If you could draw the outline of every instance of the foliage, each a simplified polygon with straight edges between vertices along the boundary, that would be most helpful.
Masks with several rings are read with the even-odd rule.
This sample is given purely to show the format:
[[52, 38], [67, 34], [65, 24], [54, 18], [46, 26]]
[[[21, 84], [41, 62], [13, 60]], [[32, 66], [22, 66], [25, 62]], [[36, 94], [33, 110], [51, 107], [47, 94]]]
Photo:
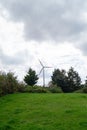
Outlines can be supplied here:
[[84, 87], [83, 89], [83, 93], [87, 93], [87, 87]]
[[32, 87], [33, 86], [26, 86], [25, 92], [34, 93], [48, 93], [48, 90], [47, 89], [40, 86], [36, 86]]
[[52, 83], [52, 82], [51, 80], [48, 84], [48, 88], [54, 88], [59, 87], [57, 85]]
[[20, 94], [15, 94], [7, 95], [3, 97], [0, 97], [0, 130], [87, 130], [87, 114], [86, 116], [87, 110], [87, 95], [85, 94], [79, 94], [75, 93], [71, 94], [63, 94], [65, 93], [59, 94], [47, 94], [49, 93], [43, 94], [33, 94], [24, 93]]
[[52, 78], [52, 83], [58, 85], [56, 86], [60, 86], [62, 89], [65, 85], [66, 87], [66, 74], [65, 70], [63, 70], [55, 69], [51, 78]]
[[[32, 93], [62, 93], [62, 91], [60, 87], [47, 87], [35, 86], [31, 87], [33, 86], [27, 86], [25, 87], [24, 87], [23, 91], [19, 91], [19, 92]], [[20, 88], [21, 90], [21, 87]]]
[[81, 79], [78, 73], [79, 72], [74, 71], [74, 68], [71, 67], [68, 72], [68, 77], [67, 75], [68, 83], [70, 90], [68, 91], [72, 92], [76, 90], [81, 89]]
[[17, 89], [18, 92], [24, 93], [26, 88], [25, 84], [23, 82], [19, 82]]
[[75, 91], [75, 93], [87, 93], [87, 87], [84, 86], [84, 87], [80, 89]]
[[72, 92], [81, 88], [81, 79], [79, 75], [76, 71], [73, 71], [75, 70], [71, 67], [67, 73], [65, 72], [67, 71], [63, 70], [55, 69], [51, 78], [52, 78], [52, 84], [56, 84], [56, 85], [61, 87], [64, 93], [65, 92]]
[[83, 88], [75, 91], [73, 92], [75, 93], [84, 93], [83, 90]]
[[54, 93], [62, 93], [63, 92], [61, 88], [62, 87], [59, 87], [55, 84], [54, 84], [50, 81], [47, 88], [49, 91], [49, 92]]
[[16, 92], [17, 90], [18, 83], [17, 78], [18, 77], [14, 76], [14, 73], [10, 72], [7, 73], [7, 74], [3, 72], [0, 72], [0, 97], [1, 95], [10, 94]]
[[1, 72], [0, 73], [0, 96], [2, 96], [5, 92], [6, 94], [6, 87], [5, 83], [6, 79], [6, 74]]
[[54, 93], [63, 93], [62, 89], [59, 87], [50, 87], [48, 88], [49, 92]]
[[6, 80], [7, 92], [8, 94], [13, 93], [17, 91], [18, 81], [16, 76], [14, 76], [14, 73], [10, 72], [8, 74], [7, 72], [6, 78], [7, 76]]
[[37, 83], [38, 79], [38, 76], [37, 76], [35, 71], [30, 68], [27, 73], [25, 77], [24, 78], [25, 83], [28, 85], [33, 86]]

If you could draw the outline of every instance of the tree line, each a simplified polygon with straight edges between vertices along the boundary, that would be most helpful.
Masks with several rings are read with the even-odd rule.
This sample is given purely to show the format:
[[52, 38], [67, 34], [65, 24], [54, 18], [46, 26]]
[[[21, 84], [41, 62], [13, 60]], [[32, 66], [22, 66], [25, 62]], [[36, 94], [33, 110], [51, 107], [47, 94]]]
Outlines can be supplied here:
[[82, 88], [81, 83], [81, 79], [78, 73], [78, 72], [75, 71], [73, 67], [71, 67], [67, 73], [65, 70], [55, 69], [51, 78], [52, 80], [52, 84], [57, 84], [55, 85], [60, 86], [64, 93], [65, 92], [72, 92]]
[[38, 86], [36, 85], [38, 81], [39, 78], [37, 74], [36, 75], [36, 71], [31, 68], [29, 68], [29, 69], [26, 75], [25, 74], [23, 81], [25, 82], [20, 82], [18, 81], [16, 75], [15, 77], [14, 73], [10, 72], [6, 73], [4, 72], [0, 72], [0, 96], [13, 93], [18, 92], [45, 92], [43, 93], [48, 92], [62, 92], [67, 93], [71, 92], [80, 91], [87, 92], [87, 79], [86, 79], [84, 84], [82, 84], [80, 75], [79, 75], [77, 71], [76, 72], [72, 66], [67, 72], [63, 69], [62, 70], [58, 69], [55, 69], [52, 74], [50, 83], [49, 83], [48, 87], [43, 88], [42, 86]]

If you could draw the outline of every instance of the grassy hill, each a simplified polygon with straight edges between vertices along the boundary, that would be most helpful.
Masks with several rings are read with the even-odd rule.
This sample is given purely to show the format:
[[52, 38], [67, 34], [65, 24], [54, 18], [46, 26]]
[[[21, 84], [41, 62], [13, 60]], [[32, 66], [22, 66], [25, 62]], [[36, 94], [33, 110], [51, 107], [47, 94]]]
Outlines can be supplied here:
[[87, 95], [85, 94], [32, 94], [24, 93], [22, 94], [14, 94], [5, 96], [0, 98], [0, 130], [87, 130]]

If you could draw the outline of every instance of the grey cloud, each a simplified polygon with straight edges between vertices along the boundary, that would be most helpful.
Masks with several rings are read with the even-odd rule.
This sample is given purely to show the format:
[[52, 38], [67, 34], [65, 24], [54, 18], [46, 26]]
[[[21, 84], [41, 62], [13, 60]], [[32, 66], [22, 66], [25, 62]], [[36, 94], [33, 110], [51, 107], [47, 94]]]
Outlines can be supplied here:
[[83, 43], [85, 42], [81, 43], [79, 43], [81, 44], [76, 46], [81, 50], [82, 50], [83, 54], [83, 55], [87, 56], [87, 42]]
[[[10, 56], [4, 53], [2, 49], [0, 47], [0, 62], [4, 64], [5, 65], [17, 65], [24, 64], [27, 60], [28, 55], [26, 51], [26, 50], [22, 52], [19, 52], [13, 56]], [[32, 56], [30, 56], [30, 59], [32, 59]]]
[[[87, 14], [87, 0], [82, 1], [82, 0], [43, 0], [44, 1], [38, 0], [0, 0], [1, 5], [6, 9], [8, 10], [11, 19], [17, 22], [23, 22], [24, 24], [24, 36], [26, 40], [44, 41], [47, 40], [62, 41], [69, 41], [74, 42], [75, 45], [77, 41], [78, 43], [82, 42], [83, 43], [83, 39], [80, 37], [84, 37], [80, 34], [83, 32], [86, 32], [87, 28], [87, 20], [86, 23], [82, 17], [83, 13], [86, 12]], [[87, 46], [86, 44], [80, 44], [79, 45], [78, 47], [86, 53], [86, 49], [85, 49]], [[86, 43], [86, 41], [84, 42]]]
[[87, 29], [86, 26], [87, 24], [80, 20], [81, 14], [82, 13], [85, 11], [87, 11], [86, 9], [87, 1], [85, 0], [84, 1], [80, 0], [59, 0], [43, 0], [45, 1], [37, 0], [38, 1], [32, 0], [25, 0], [27, 1], [21, 0], [0, 0], [0, 3], [8, 10], [10, 14], [12, 19], [19, 22], [20, 21], [22, 21], [24, 23], [24, 27], [25, 37], [27, 40], [34, 40], [38, 41], [47, 40], [53, 39], [51, 40], [73, 40], [76, 36], [78, 34], [86, 29]]

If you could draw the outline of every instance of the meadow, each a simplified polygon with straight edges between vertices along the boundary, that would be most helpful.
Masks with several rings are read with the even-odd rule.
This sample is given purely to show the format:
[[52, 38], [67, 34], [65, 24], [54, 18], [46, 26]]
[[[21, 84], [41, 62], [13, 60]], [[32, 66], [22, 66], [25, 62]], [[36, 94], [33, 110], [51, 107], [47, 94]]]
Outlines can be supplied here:
[[44, 94], [37, 94], [23, 93], [19, 93], [17, 94], [11, 94], [1, 97], [0, 98], [0, 130], [87, 130], [87, 95], [85, 94], [74, 93], [70, 94], [52, 94], [48, 93]]

